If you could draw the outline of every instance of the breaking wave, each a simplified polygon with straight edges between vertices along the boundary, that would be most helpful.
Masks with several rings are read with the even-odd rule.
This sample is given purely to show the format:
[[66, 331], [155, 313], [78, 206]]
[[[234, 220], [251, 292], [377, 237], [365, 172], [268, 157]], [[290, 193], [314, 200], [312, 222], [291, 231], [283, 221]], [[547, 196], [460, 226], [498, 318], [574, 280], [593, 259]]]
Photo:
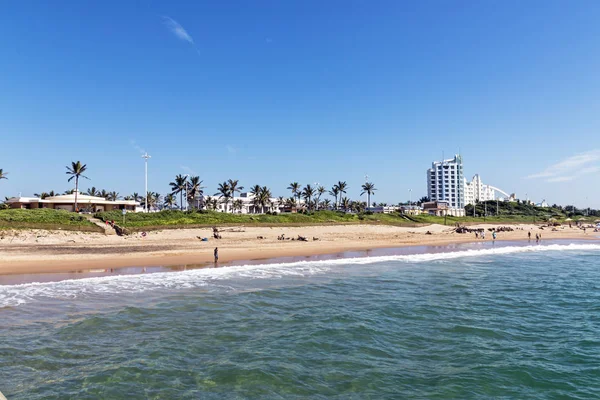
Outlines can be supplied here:
[[206, 268], [177, 272], [166, 272], [132, 275], [122, 275], [88, 278], [50, 282], [0, 286], [0, 307], [16, 306], [35, 301], [72, 299], [115, 294], [136, 293], [164, 289], [180, 289], [222, 287], [229, 280], [247, 280], [274, 279], [288, 277], [302, 278], [321, 274], [348, 266], [388, 262], [417, 263], [448, 260], [469, 257], [479, 257], [520, 253], [562, 252], [569, 251], [600, 251], [600, 244], [570, 244], [566, 245], [552, 244], [553, 245], [514, 246], [435, 253], [348, 258], [331, 260], [301, 261], [285, 263], [272, 263]]

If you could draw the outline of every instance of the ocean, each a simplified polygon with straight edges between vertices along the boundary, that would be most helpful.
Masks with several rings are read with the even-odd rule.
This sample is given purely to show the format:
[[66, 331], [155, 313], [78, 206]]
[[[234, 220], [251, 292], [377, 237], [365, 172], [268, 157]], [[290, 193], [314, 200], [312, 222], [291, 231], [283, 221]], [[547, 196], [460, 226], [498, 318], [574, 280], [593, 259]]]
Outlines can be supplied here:
[[555, 242], [541, 245], [522, 245], [514, 243], [458, 246], [444, 252], [252, 264], [146, 274], [112, 276], [0, 286], [0, 390], [9, 400], [66, 399], [481, 399], [588, 399], [600, 397], [600, 244]]

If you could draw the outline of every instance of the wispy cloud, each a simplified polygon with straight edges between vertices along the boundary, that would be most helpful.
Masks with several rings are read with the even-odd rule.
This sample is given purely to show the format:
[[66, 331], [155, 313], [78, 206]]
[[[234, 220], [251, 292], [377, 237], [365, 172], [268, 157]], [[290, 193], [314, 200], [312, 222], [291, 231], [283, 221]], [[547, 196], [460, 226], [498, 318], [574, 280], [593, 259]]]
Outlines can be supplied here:
[[188, 42], [198, 53], [198, 50], [192, 37], [184, 28], [183, 26], [173, 19], [167, 16], [163, 16], [163, 22], [168, 29], [179, 39]]
[[139, 154], [145, 154], [146, 152], [145, 150], [138, 145], [134, 139], [130, 139], [130, 142], [133, 147], [138, 151], [141, 153]]
[[237, 149], [229, 145], [228, 146], [227, 144], [226, 149], [228, 152], [228, 153], [232, 154], [236, 154], [237, 153]]
[[544, 170], [538, 173], [532, 174], [527, 176], [526, 179], [545, 179], [546, 182], [563, 182], [570, 181], [580, 176], [595, 173], [600, 171], [600, 149], [599, 149], [577, 154], [569, 157], [559, 162], [548, 167]]
[[187, 173], [191, 175], [199, 175], [196, 172], [196, 171], [189, 167], [184, 165], [180, 165], [180, 168]]

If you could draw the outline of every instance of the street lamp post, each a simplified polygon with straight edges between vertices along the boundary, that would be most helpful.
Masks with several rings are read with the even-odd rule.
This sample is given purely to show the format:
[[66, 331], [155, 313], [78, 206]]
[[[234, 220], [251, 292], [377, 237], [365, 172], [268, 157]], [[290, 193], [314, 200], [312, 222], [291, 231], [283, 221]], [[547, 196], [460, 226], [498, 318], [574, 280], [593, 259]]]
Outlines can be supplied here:
[[148, 210], [148, 159], [152, 157], [146, 153], [141, 157], [145, 159], [145, 211], [147, 214]]
[[185, 180], [186, 194], [185, 211], [188, 211], [188, 185], [187, 178], [191, 175], [187, 174], [186, 174], [184, 175], [186, 179]]
[[408, 189], [409, 193], [409, 214], [412, 214], [412, 189]]

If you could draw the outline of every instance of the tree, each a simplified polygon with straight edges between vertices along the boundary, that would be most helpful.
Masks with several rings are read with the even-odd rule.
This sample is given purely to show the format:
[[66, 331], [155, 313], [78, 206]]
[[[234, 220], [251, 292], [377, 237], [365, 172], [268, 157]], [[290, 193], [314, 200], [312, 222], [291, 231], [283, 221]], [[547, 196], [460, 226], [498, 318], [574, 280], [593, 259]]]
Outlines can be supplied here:
[[99, 194], [99, 198], [100, 197], [107, 199], [108, 198], [110, 194], [107, 190], [103, 189], [102, 189]]
[[344, 211], [348, 211], [351, 207], [351, 201], [347, 197], [343, 197], [340, 201], [340, 205]]
[[0, 180], [3, 179], [9, 180], [8, 179], [6, 175], [9, 173], [3, 171], [3, 169], [0, 169]]
[[296, 201], [294, 197], [290, 197], [285, 200], [285, 207], [287, 208], [294, 209], [296, 206]]
[[176, 197], [174, 194], [170, 193], [171, 194], [167, 194], [164, 198], [164, 206], [170, 208], [168, 209], [172, 209], [175, 205], [176, 207]]
[[252, 203], [254, 208], [254, 213], [258, 213], [258, 210], [261, 204], [260, 201], [261, 186], [257, 184], [253, 185], [250, 189], [250, 193], [254, 196], [253, 197]]
[[200, 180], [199, 176], [192, 176], [194, 177], [190, 177], [190, 179], [188, 183], [188, 203], [192, 201], [198, 197], [203, 195], [204, 194], [203, 189], [205, 188], [202, 184], [203, 180]]
[[317, 194], [316, 205], [317, 203], [317, 209], [321, 197], [326, 191], [325, 187], [321, 186], [318, 186], [316, 190]]
[[176, 195], [179, 194], [180, 196], [180, 206], [182, 211], [183, 209], [183, 193], [186, 189], [187, 185], [187, 177], [180, 174], [176, 175], [176, 176], [174, 181], [169, 183], [170, 187], [171, 185], [172, 194]]
[[293, 182], [286, 188], [292, 191], [292, 196], [298, 199], [296, 200], [299, 200], [300, 196], [300, 184], [297, 182]]
[[334, 208], [338, 209], [338, 198], [339, 190], [337, 186], [338, 185], [333, 185], [332, 189], [329, 191], [329, 195], [333, 196], [334, 198]]
[[99, 192], [95, 187], [90, 187], [92, 188], [88, 188], [85, 194], [89, 196], [98, 197], [100, 193]]
[[331, 200], [330, 199], [326, 199], [322, 201], [321, 205], [323, 209], [327, 210], [329, 209], [331, 204]]
[[218, 190], [215, 194], [215, 196], [219, 196], [219, 198], [225, 205], [225, 210], [223, 211], [227, 212], [228, 203], [232, 196], [231, 189], [228, 183], [224, 182], [219, 184]]
[[[230, 188], [232, 198], [236, 198], [235, 197], [236, 192], [240, 192], [244, 189], [243, 186], [239, 186], [239, 184], [238, 180], [235, 180], [229, 179], [228, 182], [227, 182]], [[232, 211], [233, 213], [233, 208]]]
[[302, 190], [302, 196], [306, 202], [309, 209], [312, 204], [312, 197], [313, 197], [315, 193], [315, 189], [309, 184], [307, 184]]
[[259, 196], [259, 202], [261, 206], [263, 214], [265, 206], [270, 203], [272, 195], [270, 190], [268, 187], [264, 186], [260, 189]]
[[205, 207], [209, 210], [214, 210], [213, 205], [213, 198], [210, 196], [208, 196], [204, 199], [205, 203]]
[[243, 207], [243, 201], [240, 199], [236, 199], [238, 200], [234, 200], [232, 204], [232, 210], [234, 211], [236, 210], [241, 212], [241, 211]]
[[279, 196], [277, 200], [277, 202], [278, 212], [281, 207], [284, 207], [285, 203], [285, 198], [283, 196]]
[[429, 202], [430, 200], [430, 198], [426, 196], [421, 197], [418, 201], [418, 204], [423, 204], [421, 203]]
[[368, 197], [367, 204], [367, 208], [371, 207], [370, 206], [370, 197], [375, 193], [373, 192], [377, 190], [372, 182], [367, 182], [363, 184], [361, 188], [362, 188], [361, 196], [367, 193]]
[[338, 188], [337, 189], [341, 200], [342, 195], [346, 193], [347, 188], [348, 190], [348, 186], [346, 182], [344, 181], [338, 181], [338, 183], [334, 186]]
[[115, 201], [119, 199], [120, 197], [119, 193], [115, 191], [113, 191], [108, 194], [107, 200], [111, 201]]
[[78, 210], [77, 198], [78, 196], [78, 188], [79, 178], [82, 177], [86, 179], [90, 179], [83, 175], [87, 168], [87, 164], [82, 164], [78, 161], [76, 162], [72, 162], [71, 166], [66, 167], [67, 171], [66, 174], [72, 176], [68, 179], [68, 183], [75, 178], [75, 201], [74, 206], [76, 213]]

